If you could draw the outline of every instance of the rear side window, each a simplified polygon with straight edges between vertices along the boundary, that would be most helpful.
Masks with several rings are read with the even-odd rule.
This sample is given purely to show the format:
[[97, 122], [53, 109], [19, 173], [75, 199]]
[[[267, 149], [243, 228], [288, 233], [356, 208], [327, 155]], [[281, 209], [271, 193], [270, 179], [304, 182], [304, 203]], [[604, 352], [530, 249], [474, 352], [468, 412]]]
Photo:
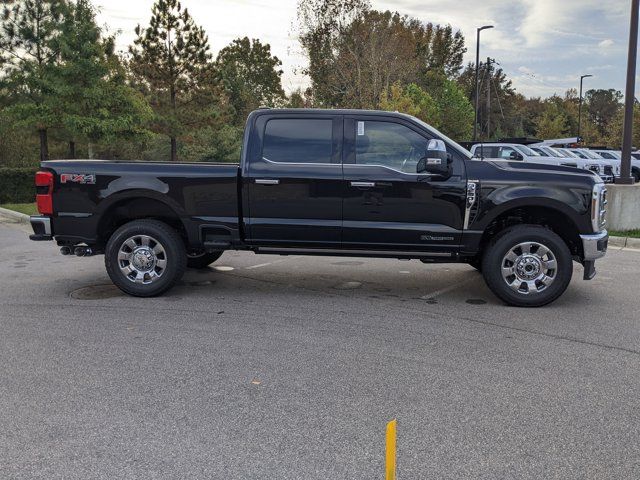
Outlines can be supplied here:
[[332, 137], [333, 123], [331, 119], [299, 119], [271, 119], [266, 123], [263, 145], [263, 158], [274, 162], [297, 163], [331, 163], [332, 151]]

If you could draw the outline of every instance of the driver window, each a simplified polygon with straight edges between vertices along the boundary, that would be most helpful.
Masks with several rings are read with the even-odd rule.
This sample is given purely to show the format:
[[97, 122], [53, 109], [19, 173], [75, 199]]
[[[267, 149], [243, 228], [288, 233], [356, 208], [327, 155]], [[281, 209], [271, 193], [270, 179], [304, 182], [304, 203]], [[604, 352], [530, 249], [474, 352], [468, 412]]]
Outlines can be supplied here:
[[356, 164], [377, 165], [384, 166], [407, 173], [416, 173], [418, 161], [425, 156], [429, 140], [406, 126], [397, 123], [378, 121], [356, 121], [356, 154], [355, 158]]

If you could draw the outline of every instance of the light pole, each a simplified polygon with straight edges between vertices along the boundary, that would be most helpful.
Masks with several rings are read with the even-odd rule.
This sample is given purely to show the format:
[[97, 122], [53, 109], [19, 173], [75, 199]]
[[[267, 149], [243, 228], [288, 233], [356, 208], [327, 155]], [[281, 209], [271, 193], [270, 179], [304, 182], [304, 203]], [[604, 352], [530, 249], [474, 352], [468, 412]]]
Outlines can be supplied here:
[[623, 139], [620, 177], [616, 178], [616, 183], [625, 184], [633, 184], [634, 180], [631, 174], [631, 158], [632, 138], [633, 116], [633, 109], [635, 97], [635, 82], [637, 53], [638, 31], [638, 21], [640, 0], [632, 0], [629, 43], [625, 100], [625, 110], [623, 132]]
[[582, 108], [583, 80], [585, 78], [591, 77], [594, 75], [588, 74], [586, 75], [582, 75], [580, 78], [580, 83], [579, 104], [579, 109], [578, 130], [578, 134], [577, 132], [578, 141], [580, 141], [581, 127], [581, 112]]
[[477, 29], [476, 59], [475, 70], [475, 112], [473, 134], [473, 141], [477, 141], [477, 131], [478, 118], [479, 98], [479, 62], [480, 40], [480, 33], [482, 30], [494, 28], [494, 25], [486, 25], [478, 28]]

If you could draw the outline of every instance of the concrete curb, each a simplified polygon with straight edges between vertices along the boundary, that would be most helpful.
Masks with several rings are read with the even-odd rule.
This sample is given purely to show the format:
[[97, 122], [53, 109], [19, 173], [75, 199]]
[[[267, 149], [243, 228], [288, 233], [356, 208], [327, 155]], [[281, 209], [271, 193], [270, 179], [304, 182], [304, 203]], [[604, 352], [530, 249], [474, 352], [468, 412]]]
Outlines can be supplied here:
[[[640, 250], [640, 238], [624, 237], [619, 237], [613, 236], [609, 238], [609, 247], [637, 249]], [[5, 216], [10, 218], [19, 223], [30, 224], [30, 216], [22, 213], [0, 207], [0, 216]]]
[[7, 209], [0, 207], [0, 215], [11, 218], [12, 219], [19, 223], [30, 224], [30, 216], [22, 213]]

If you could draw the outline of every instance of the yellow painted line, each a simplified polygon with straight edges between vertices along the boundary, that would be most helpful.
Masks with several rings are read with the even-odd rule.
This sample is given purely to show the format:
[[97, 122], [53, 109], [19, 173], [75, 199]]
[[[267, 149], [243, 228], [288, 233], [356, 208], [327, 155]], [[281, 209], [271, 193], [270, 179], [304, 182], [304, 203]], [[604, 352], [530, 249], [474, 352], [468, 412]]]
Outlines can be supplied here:
[[386, 431], [386, 465], [385, 469], [386, 473], [386, 480], [396, 480], [396, 430], [397, 422], [395, 418], [387, 424]]

